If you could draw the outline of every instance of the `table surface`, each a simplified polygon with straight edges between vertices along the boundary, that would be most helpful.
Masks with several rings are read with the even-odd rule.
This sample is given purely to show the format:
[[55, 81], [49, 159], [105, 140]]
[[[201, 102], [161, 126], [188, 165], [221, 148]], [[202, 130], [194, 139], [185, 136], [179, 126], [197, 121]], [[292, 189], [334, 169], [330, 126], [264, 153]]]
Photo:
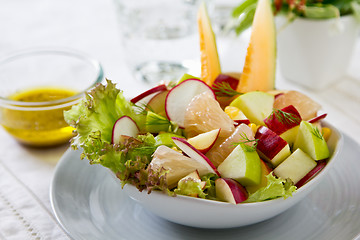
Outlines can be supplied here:
[[[134, 80], [126, 66], [122, 54], [122, 50], [114, 5], [111, 0], [97, 0], [49, 1], [43, 0], [23, 1], [19, 0], [13, 1], [0, 0], [0, 31], [2, 35], [0, 39], [0, 58], [15, 51], [31, 47], [52, 46], [61, 46], [85, 52], [100, 61], [104, 68], [106, 77], [116, 82], [118, 87], [124, 90], [126, 96], [133, 96], [148, 88], [150, 85]], [[47, 149], [33, 149], [20, 145], [0, 127], [0, 239], [69, 239], [57, 222], [52, 212], [49, 197], [49, 188], [57, 162], [68, 147], [68, 145]], [[320, 103], [328, 114], [327, 120], [355, 141], [360, 144], [360, 39], [359, 39], [347, 75], [337, 83], [324, 90], [316, 92], [309, 90], [288, 82], [282, 78], [281, 74], [277, 70], [277, 89], [293, 89], [300, 90]], [[232, 38], [219, 36], [218, 45], [231, 50], [232, 55], [238, 50], [235, 61], [244, 56], [246, 49], [245, 40], [240, 38]], [[228, 58], [228, 51], [220, 50], [221, 58]], [[239, 61], [239, 69], [241, 72], [241, 61]]]

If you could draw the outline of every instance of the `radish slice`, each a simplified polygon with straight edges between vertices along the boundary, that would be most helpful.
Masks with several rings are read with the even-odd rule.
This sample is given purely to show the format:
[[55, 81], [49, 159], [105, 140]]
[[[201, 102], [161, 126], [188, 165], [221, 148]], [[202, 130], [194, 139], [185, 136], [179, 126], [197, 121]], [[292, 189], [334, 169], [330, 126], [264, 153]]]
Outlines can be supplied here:
[[127, 116], [121, 116], [115, 123], [113, 127], [112, 134], [112, 143], [115, 144], [124, 143], [125, 138], [123, 137], [125, 136], [136, 137], [139, 133], [139, 129], [137, 125], [133, 119]]
[[178, 124], [182, 129], [184, 126], [185, 111], [191, 101], [195, 96], [204, 92], [209, 92], [212, 97], [216, 99], [215, 95], [212, 89], [206, 84], [202, 81], [198, 79], [189, 79], [182, 82], [169, 91], [166, 98], [165, 103], [165, 108], [168, 119]]
[[148, 90], [133, 98], [130, 101], [135, 104], [141, 100], [143, 100], [145, 104], [155, 95], [160, 92], [167, 90], [167, 88], [165, 84], [161, 84], [163, 85], [159, 85]]
[[213, 164], [207, 157], [194, 147], [190, 144], [184, 139], [182, 138], [172, 137], [172, 139], [177, 146], [187, 155], [191, 158], [207, 167], [210, 173], [213, 173], [218, 175], [219, 177], [220, 175], [215, 166]]

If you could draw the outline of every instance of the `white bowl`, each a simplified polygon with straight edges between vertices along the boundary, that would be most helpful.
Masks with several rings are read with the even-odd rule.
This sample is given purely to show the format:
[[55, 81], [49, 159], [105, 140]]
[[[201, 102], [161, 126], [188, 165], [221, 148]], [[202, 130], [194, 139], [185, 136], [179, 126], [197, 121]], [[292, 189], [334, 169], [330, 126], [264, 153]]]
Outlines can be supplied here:
[[300, 201], [313, 190], [323, 180], [339, 157], [339, 152], [342, 147], [343, 141], [342, 135], [337, 129], [327, 123], [326, 126], [332, 129], [332, 134], [328, 142], [329, 148], [332, 155], [326, 167], [313, 179], [300, 188], [290, 197], [286, 199], [280, 198], [263, 202], [238, 204], [236, 205], [228, 203], [189, 197], [179, 195], [175, 197], [171, 197], [159, 191], [153, 191], [150, 195], [145, 191], [139, 192], [137, 188], [130, 184], [125, 185], [124, 189], [128, 196], [137, 202], [146, 209], [155, 214], [163, 218], [176, 223], [189, 226], [203, 228], [227, 228], [238, 227], [260, 222], [273, 217], [283, 212], [293, 206]]

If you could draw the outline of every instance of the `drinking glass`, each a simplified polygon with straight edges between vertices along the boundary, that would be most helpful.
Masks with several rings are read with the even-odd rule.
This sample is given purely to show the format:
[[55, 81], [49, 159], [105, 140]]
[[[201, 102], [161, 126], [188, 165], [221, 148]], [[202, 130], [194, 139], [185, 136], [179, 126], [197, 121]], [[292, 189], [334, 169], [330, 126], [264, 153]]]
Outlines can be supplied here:
[[196, 0], [138, 0], [134, 1], [128, 0], [115, 0], [119, 22], [120, 31], [122, 40], [124, 57], [127, 63], [137, 79], [152, 83], [164, 80], [175, 80], [181, 77], [182, 73], [197, 74], [200, 70], [199, 61], [200, 57], [196, 15], [200, 1]]

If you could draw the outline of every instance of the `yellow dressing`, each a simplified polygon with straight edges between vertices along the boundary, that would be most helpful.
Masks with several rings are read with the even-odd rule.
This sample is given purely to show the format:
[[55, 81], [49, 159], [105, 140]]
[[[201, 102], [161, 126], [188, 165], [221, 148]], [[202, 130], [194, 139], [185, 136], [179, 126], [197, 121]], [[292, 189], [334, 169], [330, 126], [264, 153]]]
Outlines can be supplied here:
[[[38, 147], [53, 146], [66, 142], [71, 138], [73, 129], [72, 127], [68, 126], [64, 120], [63, 113], [64, 110], [68, 110], [70, 106], [66, 107], [55, 107], [51, 109], [31, 110], [28, 111], [26, 107], [23, 107], [23, 110], [13, 109], [2, 109], [0, 115], [2, 119], [2, 124], [4, 128], [20, 142], [24, 144]], [[27, 102], [44, 102], [62, 99], [75, 95], [77, 92], [68, 89], [54, 88], [36, 88], [22, 91], [8, 97], [11, 100]], [[50, 103], [48, 106], [53, 106]]]

